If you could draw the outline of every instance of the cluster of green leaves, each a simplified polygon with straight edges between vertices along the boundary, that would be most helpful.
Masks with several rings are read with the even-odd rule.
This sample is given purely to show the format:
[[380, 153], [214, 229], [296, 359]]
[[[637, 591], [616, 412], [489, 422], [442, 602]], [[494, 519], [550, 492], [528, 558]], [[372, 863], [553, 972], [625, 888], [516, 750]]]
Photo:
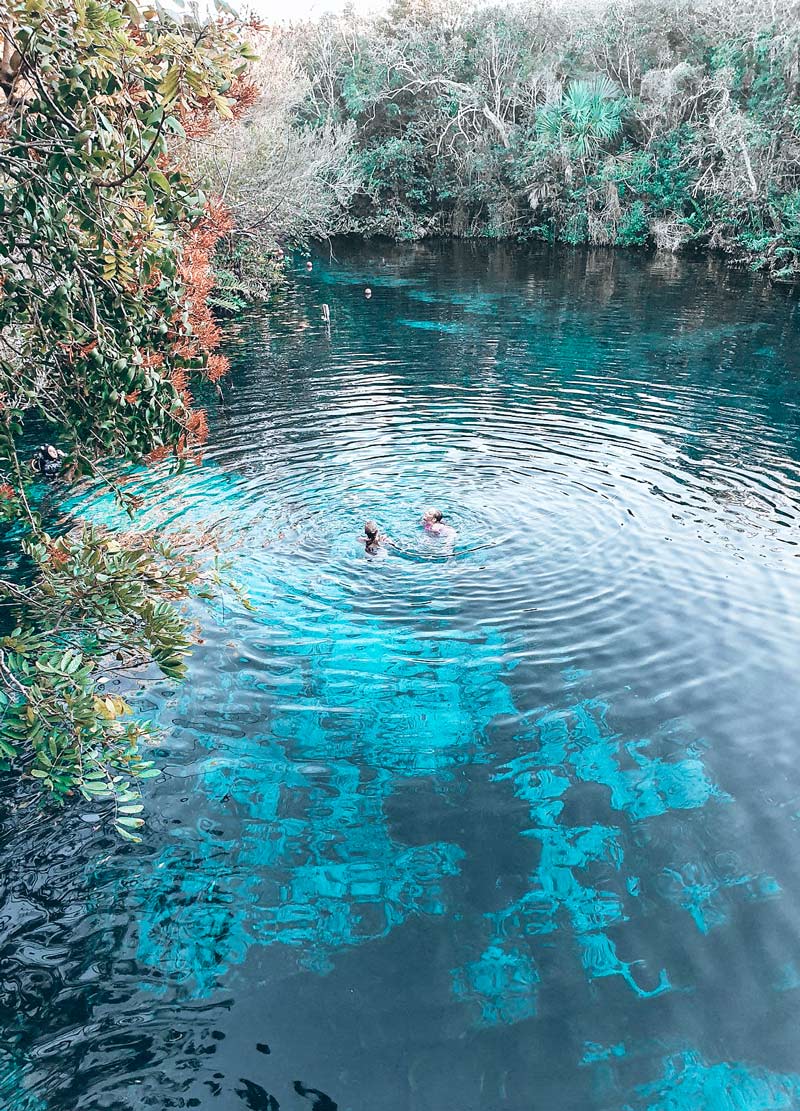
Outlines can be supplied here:
[[219, 317], [233, 316], [254, 302], [263, 302], [286, 282], [286, 271], [282, 255], [270, 247], [264, 248], [234, 233], [219, 243], [214, 256], [214, 287], [208, 298], [208, 303]]
[[255, 292], [251, 287], [249, 283], [244, 280], [233, 270], [222, 264], [219, 257], [214, 269], [215, 281], [215, 289], [209, 298], [209, 302], [218, 314], [236, 314], [246, 307], [255, 297]]
[[[391, 137], [379, 146], [368, 148], [363, 155], [364, 188], [367, 203], [363, 205], [363, 233], [369, 235], [386, 235], [399, 240], [420, 238], [420, 225], [424, 226], [433, 198], [430, 180], [425, 174], [425, 165], [422, 156], [424, 151], [423, 144], [411, 137], [405, 138]], [[378, 206], [374, 204], [373, 198], [378, 199]]]
[[305, 60], [310, 89], [301, 123], [356, 122], [365, 187], [351, 206], [351, 231], [408, 238], [439, 234], [503, 236], [632, 246], [711, 247], [782, 279], [800, 275], [794, 196], [800, 188], [800, 83], [797, 78], [798, 0], [777, 6], [764, 0], [743, 6], [683, 0], [648, 0], [595, 6], [581, 14], [523, 5], [510, 8], [398, 0], [387, 15], [370, 21], [347, 16], [295, 32], [292, 46]]
[[201, 572], [185, 546], [167, 545], [156, 535], [116, 535], [88, 526], [54, 540], [45, 534], [23, 544], [33, 572], [29, 585], [8, 587], [15, 629], [0, 637], [0, 717], [3, 727], [0, 743], [0, 767], [25, 771], [62, 804], [67, 796], [79, 791], [88, 801], [103, 804], [123, 836], [134, 840], [142, 809], [136, 782], [159, 774], [143, 753], [143, 746], [155, 738], [151, 727], [132, 718], [129, 704], [106, 685], [115, 678], [131, 683], [142, 669], [155, 663], [161, 674], [178, 680], [185, 672], [184, 658], [190, 648], [184, 619], [174, 603], [194, 589], [202, 593]]
[[141, 456], [163, 444], [173, 444], [184, 430], [187, 406], [170, 378], [172, 369], [185, 363], [170, 351], [187, 331], [188, 314], [178, 273], [182, 228], [200, 218], [206, 201], [202, 192], [170, 157], [169, 141], [184, 134], [180, 120], [190, 105], [211, 102], [230, 111], [221, 93], [242, 61], [232, 36], [186, 27], [108, 0], [16, 0], [6, 30], [16, 68], [0, 121], [0, 336], [0, 396], [4, 429], [0, 447], [0, 466], [20, 434], [23, 414], [34, 407], [59, 434], [79, 462], [111, 453]]
[[609, 77], [601, 76], [590, 81], [574, 80], [564, 90], [558, 99], [545, 104], [535, 116], [536, 131], [546, 144], [565, 148], [569, 156], [581, 160], [590, 158], [613, 143], [621, 133], [625, 106], [618, 87]]
[[60, 801], [71, 794], [104, 801], [122, 836], [136, 837], [141, 805], [135, 781], [157, 774], [142, 747], [153, 731], [132, 717], [127, 703], [106, 685], [113, 675], [130, 681], [142, 667], [179, 679], [189, 644], [179, 603], [202, 589], [199, 568], [188, 549], [169, 547], [154, 536], [114, 535], [86, 527], [53, 539], [36, 510], [29, 457], [33, 434], [49, 436], [65, 451], [64, 473], [100, 475], [107, 459], [138, 461], [152, 452], [186, 452], [196, 445], [205, 420], [193, 411], [186, 384], [192, 372], [202, 372], [211, 350], [196, 338], [209, 284], [200, 266], [195, 291], [187, 259], [204, 254], [209, 208], [201, 187], [183, 168], [185, 127], [232, 114], [240, 79], [250, 55], [233, 22], [175, 21], [154, 7], [138, 8], [131, 0], [9, 0], [0, 10], [0, 537], [18, 573], [0, 582], [0, 745], [6, 770], [24, 774]]

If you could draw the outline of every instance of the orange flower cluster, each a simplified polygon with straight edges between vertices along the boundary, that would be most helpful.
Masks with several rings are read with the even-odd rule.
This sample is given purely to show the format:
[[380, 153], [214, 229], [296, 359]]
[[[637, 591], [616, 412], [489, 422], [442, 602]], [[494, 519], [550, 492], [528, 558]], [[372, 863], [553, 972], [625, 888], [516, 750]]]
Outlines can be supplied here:
[[[219, 107], [212, 97], [195, 97], [191, 105], [181, 104], [177, 115], [188, 140], [196, 140], [207, 136], [219, 122], [220, 114]], [[231, 85], [225, 95], [225, 101], [233, 118], [240, 119], [256, 102], [259, 96], [259, 91], [256, 85], [240, 76]]]
[[150, 278], [146, 282], [142, 282], [142, 288], [146, 290], [151, 290], [156, 288], [161, 280], [162, 276], [162, 272], [158, 267], [154, 267], [151, 271]]
[[209, 381], [215, 383], [227, 375], [230, 369], [230, 363], [226, 356], [217, 354], [209, 356], [205, 370], [205, 374]]
[[62, 565], [68, 562], [68, 557], [67, 553], [58, 541], [50, 543], [47, 547], [48, 552], [52, 563], [56, 565]]
[[7, 483], [2, 483], [0, 486], [0, 500], [7, 501], [16, 501], [16, 492], [12, 486]]
[[236, 102], [230, 107], [235, 120], [242, 118], [246, 112], [254, 106], [259, 97], [260, 93], [256, 84], [240, 76], [234, 80], [227, 95]]
[[[215, 352], [223, 338], [207, 299], [215, 283], [211, 262], [213, 251], [219, 239], [233, 229], [233, 220], [225, 205], [218, 199], [209, 199], [200, 220], [187, 231], [179, 271], [184, 289], [184, 303], [174, 316], [172, 322], [174, 339], [171, 348], [172, 356], [185, 363], [204, 363], [203, 375], [211, 382], [216, 383], [228, 373], [230, 365], [226, 357]], [[178, 365], [170, 371], [170, 380], [186, 407], [184, 430], [178, 445], [178, 454], [196, 453], [208, 436], [206, 413], [203, 409], [192, 410], [192, 398], [189, 388], [189, 373]], [[181, 324], [181, 314], [187, 312], [188, 329]], [[150, 457], [161, 458], [160, 451]]]
[[212, 130], [218, 116], [216, 108], [211, 98], [199, 98], [189, 107], [183, 104], [180, 105], [177, 116], [188, 140], [196, 140], [206, 137]]
[[171, 450], [167, 445], [162, 445], [157, 447], [144, 457], [145, 462], [149, 465], [154, 465], [162, 461], [171, 454]]
[[[203, 217], [188, 232], [179, 270], [186, 293], [186, 303], [190, 328], [176, 346], [176, 353], [186, 359], [208, 356], [220, 345], [221, 333], [207, 300], [215, 282], [211, 265], [211, 255], [219, 239], [230, 232], [233, 226], [232, 217], [221, 201], [212, 199], [207, 202]], [[220, 365], [217, 361], [215, 372], [219, 378]]]
[[208, 429], [206, 413], [204, 409], [199, 408], [192, 411], [187, 422], [187, 431], [189, 435], [193, 437], [196, 442], [202, 443], [207, 439], [208, 433]]
[[198, 352], [197, 346], [193, 339], [186, 337], [179, 337], [173, 344], [171, 350], [173, 356], [188, 361], [197, 356]]
[[202, 454], [198, 448], [208, 439], [208, 428], [206, 410], [199, 408], [190, 410], [185, 426], [185, 431], [179, 439], [177, 453], [181, 458], [189, 454], [192, 461], [199, 464], [202, 460]]
[[63, 353], [70, 366], [73, 366], [76, 358], [84, 358], [94, 350], [97, 346], [97, 340], [81, 345], [75, 341], [59, 341], [56, 345]]
[[188, 377], [187, 373], [183, 368], [175, 367], [170, 371], [170, 379], [172, 384], [176, 390], [181, 396], [186, 397], [188, 390]]

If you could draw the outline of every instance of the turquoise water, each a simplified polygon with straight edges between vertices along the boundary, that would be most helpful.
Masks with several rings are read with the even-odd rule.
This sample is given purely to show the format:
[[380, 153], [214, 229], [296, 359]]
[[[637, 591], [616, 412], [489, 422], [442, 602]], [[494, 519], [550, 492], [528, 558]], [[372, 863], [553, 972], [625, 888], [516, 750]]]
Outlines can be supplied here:
[[[228, 328], [234, 374], [212, 412], [206, 463], [173, 478], [163, 469], [133, 476], [147, 502], [141, 521], [209, 529], [250, 598], [196, 611], [203, 631], [183, 687], [148, 682], [138, 704], [165, 726], [164, 779], [148, 786], [148, 824], [142, 846], [122, 845], [79, 812], [38, 824], [7, 810], [0, 931], [0, 1106], [13, 1111], [173, 1108], [344, 1111], [516, 1111], [578, 1109], [769, 1111], [800, 1106], [800, 828], [800, 768], [796, 759], [800, 696], [800, 377], [797, 304], [789, 295], [705, 261], [450, 246], [362, 249], [341, 245], [298, 272], [267, 313], [253, 312]], [[104, 521], [120, 519], [101, 492], [85, 487], [70, 499], [72, 513]], [[424, 534], [418, 519], [427, 504], [439, 504], [458, 532], [453, 544]], [[395, 546], [366, 557], [358, 534], [372, 516]]]

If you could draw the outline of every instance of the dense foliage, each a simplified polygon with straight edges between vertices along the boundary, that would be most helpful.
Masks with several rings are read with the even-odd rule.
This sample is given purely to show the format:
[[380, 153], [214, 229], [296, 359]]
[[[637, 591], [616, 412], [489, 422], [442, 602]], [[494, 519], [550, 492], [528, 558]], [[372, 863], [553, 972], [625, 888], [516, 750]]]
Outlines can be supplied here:
[[237, 119], [212, 129], [190, 152], [195, 171], [224, 200], [232, 220], [231, 232], [220, 240], [215, 257], [217, 285], [211, 300], [217, 310], [234, 311], [250, 300], [262, 298], [283, 280], [285, 251], [305, 248], [310, 240], [349, 230], [349, 207], [362, 180], [355, 140], [356, 127], [352, 121], [303, 124], [298, 115], [313, 86], [290, 42], [279, 31], [252, 27], [248, 33], [259, 58], [247, 71], [252, 93], [247, 110]]
[[755, 0], [747, 5], [719, 0], [619, 0], [578, 13], [573, 5], [472, 6], [435, 0], [398, 0], [387, 17], [361, 19], [352, 14], [286, 32], [284, 49], [299, 59], [310, 86], [295, 126], [324, 130], [354, 124], [361, 184], [349, 205], [349, 231], [405, 238], [439, 234], [534, 238], [572, 243], [710, 247], [788, 280], [800, 274], [800, 6], [797, 0]]
[[15, 571], [14, 581], [0, 581], [0, 757], [4, 766], [28, 773], [59, 799], [79, 790], [87, 799], [110, 799], [118, 831], [129, 838], [141, 822], [135, 780], [154, 773], [140, 745], [149, 728], [130, 717], [128, 705], [103, 687], [111, 673], [156, 664], [166, 676], [179, 676], [189, 644], [177, 603], [200, 585], [201, 569], [186, 547], [152, 535], [118, 534], [87, 527], [52, 526], [36, 505], [45, 484], [29, 466], [35, 436], [51, 439], [64, 453], [64, 473], [98, 475], [104, 460], [154, 460], [171, 453], [182, 463], [201, 449], [206, 417], [189, 393], [192, 374], [215, 382], [228, 367], [216, 350], [220, 336], [206, 300], [212, 283], [208, 257], [230, 221], [221, 205], [208, 199], [185, 168], [187, 139], [209, 130], [212, 117], [232, 118], [248, 101], [249, 89], [242, 76], [248, 52], [232, 24], [175, 22], [152, 9], [138, 10], [130, 0], [15, 0], [1, 9], [0, 126], [0, 518], [0, 540]]

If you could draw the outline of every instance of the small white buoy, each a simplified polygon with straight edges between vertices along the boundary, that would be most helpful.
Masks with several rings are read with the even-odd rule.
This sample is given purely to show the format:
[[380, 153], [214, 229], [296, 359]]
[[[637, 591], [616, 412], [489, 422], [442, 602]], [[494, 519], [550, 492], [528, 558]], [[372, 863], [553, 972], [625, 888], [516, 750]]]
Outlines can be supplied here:
[[311, 272], [313, 269], [313, 264], [310, 260], [306, 262], [306, 266], [305, 267], [308, 272]]
[[364, 294], [366, 299], [370, 299], [372, 295], [372, 291], [370, 287], [366, 287], [364, 291]]

